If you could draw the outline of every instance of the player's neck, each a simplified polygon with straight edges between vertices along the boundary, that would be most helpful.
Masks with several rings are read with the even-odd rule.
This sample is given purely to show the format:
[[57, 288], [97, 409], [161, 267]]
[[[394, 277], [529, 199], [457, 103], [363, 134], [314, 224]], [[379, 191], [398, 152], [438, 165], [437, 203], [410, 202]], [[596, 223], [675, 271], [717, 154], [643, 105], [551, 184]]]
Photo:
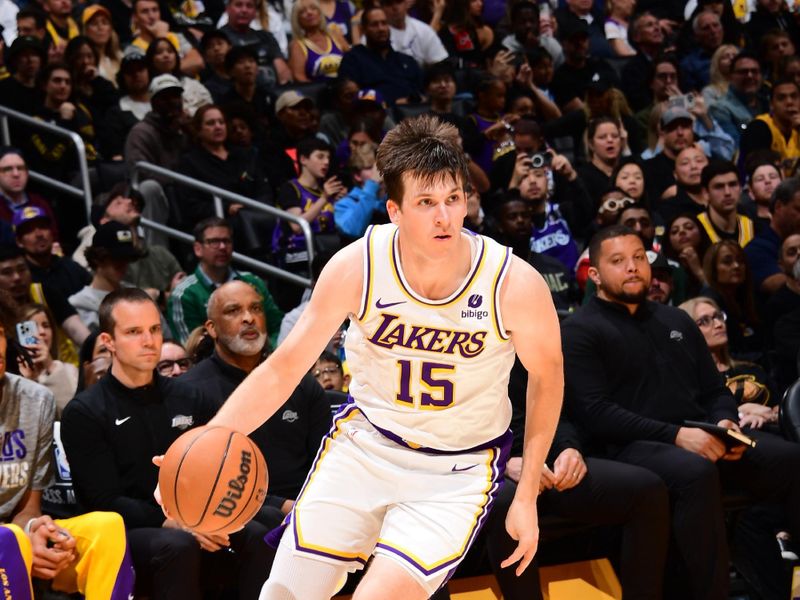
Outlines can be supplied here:
[[413, 290], [420, 296], [433, 300], [446, 298], [459, 288], [469, 273], [473, 258], [472, 254], [473, 248], [466, 236], [461, 235], [458, 243], [453, 245], [452, 251], [433, 257], [415, 248], [413, 244], [409, 243], [404, 244], [402, 234], [398, 241], [400, 264], [406, 280]]

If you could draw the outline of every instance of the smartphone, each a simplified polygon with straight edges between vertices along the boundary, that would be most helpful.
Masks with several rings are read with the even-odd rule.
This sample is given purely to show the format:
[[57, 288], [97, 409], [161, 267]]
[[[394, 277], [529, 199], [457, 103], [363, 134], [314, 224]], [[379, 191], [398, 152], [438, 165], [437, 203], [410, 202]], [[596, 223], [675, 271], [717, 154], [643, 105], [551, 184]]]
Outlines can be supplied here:
[[692, 92], [688, 94], [680, 95], [671, 97], [668, 101], [668, 105], [670, 108], [675, 107], [683, 108], [689, 110], [694, 107], [695, 101], [695, 96]]
[[23, 346], [28, 346], [35, 345], [38, 341], [38, 326], [33, 320], [27, 320], [17, 324], [16, 327], [18, 342]]

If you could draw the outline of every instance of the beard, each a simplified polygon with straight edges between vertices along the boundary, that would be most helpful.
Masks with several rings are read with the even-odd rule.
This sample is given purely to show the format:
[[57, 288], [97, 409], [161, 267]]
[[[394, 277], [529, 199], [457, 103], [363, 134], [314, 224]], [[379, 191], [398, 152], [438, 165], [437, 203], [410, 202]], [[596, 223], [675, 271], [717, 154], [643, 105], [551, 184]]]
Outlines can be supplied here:
[[249, 330], [245, 330], [231, 336], [220, 334], [220, 343], [228, 349], [233, 354], [245, 356], [253, 356], [260, 353], [263, 349], [268, 335], [264, 332], [260, 332], [257, 339], [249, 340], [240, 336]]
[[643, 284], [642, 287], [636, 291], [627, 291], [621, 286], [615, 289], [610, 289], [601, 285], [600, 288], [609, 300], [625, 304], [640, 304], [646, 300], [649, 289], [649, 286]]

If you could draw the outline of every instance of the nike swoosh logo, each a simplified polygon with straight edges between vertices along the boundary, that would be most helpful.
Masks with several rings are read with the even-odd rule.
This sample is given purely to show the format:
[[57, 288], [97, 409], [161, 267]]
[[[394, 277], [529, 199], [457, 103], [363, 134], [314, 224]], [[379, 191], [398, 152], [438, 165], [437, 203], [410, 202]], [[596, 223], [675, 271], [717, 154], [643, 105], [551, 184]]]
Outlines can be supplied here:
[[457, 464], [452, 467], [452, 472], [460, 472], [467, 471], [474, 468], [479, 465], [473, 464], [463, 468], [459, 468]]
[[122, 419], [116, 419], [114, 424], [118, 426], [124, 423], [131, 418], [130, 416]]
[[388, 303], [382, 303], [380, 297], [376, 302], [376, 308], [381, 309], [387, 308], [401, 304], [405, 303], [405, 301], [392, 302]]

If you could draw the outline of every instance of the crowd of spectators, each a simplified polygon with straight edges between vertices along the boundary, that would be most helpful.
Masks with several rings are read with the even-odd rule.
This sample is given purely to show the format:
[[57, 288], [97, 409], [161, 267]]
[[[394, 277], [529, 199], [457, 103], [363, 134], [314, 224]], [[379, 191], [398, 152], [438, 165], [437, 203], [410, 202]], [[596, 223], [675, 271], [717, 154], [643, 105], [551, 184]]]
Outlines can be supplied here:
[[[540, 485], [542, 514], [621, 529], [622, 537], [607, 536], [627, 598], [726, 598], [730, 559], [756, 598], [786, 598], [789, 585], [785, 561], [798, 560], [791, 541], [800, 541], [800, 447], [782, 439], [778, 404], [800, 373], [800, 13], [787, 1], [519, 0], [131, 0], [0, 0], [0, 105], [78, 134], [85, 145], [93, 197], [89, 217], [77, 199], [30, 176], [31, 170], [67, 184], [80, 182], [76, 147], [64, 137], [10, 120], [11, 145], [0, 148], [0, 313], [2, 328], [0, 522], [20, 524], [41, 561], [33, 576], [67, 592], [79, 588], [62, 575], [80, 551], [70, 540], [70, 517], [118, 512], [124, 522], [139, 594], [160, 598], [191, 598], [231, 589], [253, 599], [268, 572], [272, 551], [258, 542], [291, 508], [349, 378], [341, 331], [282, 408], [253, 435], [270, 463], [270, 493], [259, 516], [233, 537], [191, 535], [163, 516], [152, 498], [158, 471], [151, 463], [184, 429], [205, 423], [244, 377], [284, 338], [307, 304], [309, 291], [279, 276], [261, 276], [237, 267], [234, 251], [311, 280], [335, 251], [389, 218], [374, 154], [384, 135], [401, 120], [429, 113], [457, 127], [469, 159], [467, 228], [505, 243], [543, 275], [561, 317], [566, 375], [565, 411]], [[526, 382], [518, 364], [509, 383], [517, 442], [497, 508], [479, 540], [507, 598], [531, 598], [540, 592], [536, 568], [520, 579], [498, 565], [514, 542], [504, 537], [503, 516], [519, 473]], [[686, 419], [742, 428], [758, 440], [755, 450], [730, 450]], [[201, 192], [160, 173], [130, 174], [140, 160], [248, 198], [255, 206]], [[726, 539], [723, 498], [743, 492], [749, 500]], [[145, 218], [192, 234], [190, 246], [142, 224]], [[14, 453], [16, 430], [31, 442]], [[258, 203], [282, 210], [282, 219], [258, 209]]]

